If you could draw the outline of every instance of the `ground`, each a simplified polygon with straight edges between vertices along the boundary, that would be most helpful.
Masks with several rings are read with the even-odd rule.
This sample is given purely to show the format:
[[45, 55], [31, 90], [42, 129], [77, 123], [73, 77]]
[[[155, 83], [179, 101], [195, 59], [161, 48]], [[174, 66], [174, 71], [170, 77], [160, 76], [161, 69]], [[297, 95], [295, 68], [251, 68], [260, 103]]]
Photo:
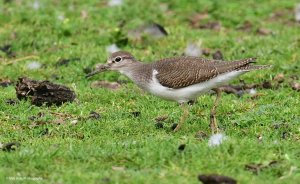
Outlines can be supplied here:
[[[169, 1], [147, 0], [141, 1], [125, 0], [121, 6], [109, 7], [106, 1], [37, 1], [5, 0], [0, 2], [0, 74], [0, 80], [13, 81], [12, 85], [0, 88], [0, 143], [16, 142], [21, 145], [12, 151], [4, 150], [0, 152], [0, 183], [169, 183], [199, 183], [198, 174], [217, 174], [232, 177], [240, 183], [296, 183], [300, 181], [300, 153], [299, 149], [300, 135], [300, 92], [291, 88], [291, 83], [299, 82], [300, 50], [299, 24], [294, 20], [294, 8], [298, 0], [280, 1], [260, 1], [256, 0], [242, 1], [187, 1], [175, 0]], [[108, 72], [86, 79], [85, 74], [97, 63], [104, 63], [108, 55], [106, 47], [114, 43], [123, 50], [130, 51], [140, 60], [148, 62], [161, 58], [181, 55], [189, 42], [194, 42], [212, 53], [203, 57], [211, 58], [214, 51], [221, 50], [225, 60], [233, 60], [256, 56], [259, 64], [273, 65], [272, 69], [249, 73], [240, 77], [248, 84], [261, 83], [266, 80], [273, 80], [279, 73], [285, 80], [277, 86], [270, 89], [256, 89], [256, 95], [246, 94], [240, 97], [233, 94], [224, 94], [217, 112], [217, 117], [220, 127], [227, 138], [222, 144], [212, 147], [208, 145], [210, 132], [209, 125], [209, 112], [215, 96], [211, 94], [200, 96], [194, 105], [190, 107], [190, 116], [180, 131], [175, 133], [171, 129], [172, 124], [178, 122], [182, 112], [178, 104], [162, 100], [143, 92], [125, 77], [115, 72]], [[17, 80], [21, 75], [37, 80], [46, 80], [67, 86], [74, 90], [77, 96], [76, 101], [60, 106], [32, 106], [29, 101], [16, 101], [15, 86]], [[163, 26], [169, 34], [159, 40], [147, 36], [137, 39], [127, 39], [127, 31], [150, 22], [155, 22]], [[90, 88], [91, 83], [96, 80], [123, 81], [121, 89]], [[155, 117], [169, 116], [163, 123], [163, 129], [156, 125]], [[15, 100], [16, 104], [7, 103], [8, 98]], [[185, 150], [177, 150], [181, 144], [185, 144]], [[96, 115], [89, 117], [92, 110], [101, 116]], [[239, 84], [238, 78], [232, 83]], [[32, 65], [38, 69], [29, 69]]]

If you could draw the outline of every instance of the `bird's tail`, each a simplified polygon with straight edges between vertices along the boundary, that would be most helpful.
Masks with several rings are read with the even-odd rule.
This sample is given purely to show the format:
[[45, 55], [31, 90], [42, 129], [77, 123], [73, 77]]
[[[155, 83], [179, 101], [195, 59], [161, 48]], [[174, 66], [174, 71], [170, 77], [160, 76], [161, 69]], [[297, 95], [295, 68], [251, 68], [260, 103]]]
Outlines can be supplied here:
[[254, 70], [258, 70], [267, 69], [272, 67], [272, 65], [249, 65], [251, 64], [244, 66], [238, 69], [241, 70], [250, 71]]

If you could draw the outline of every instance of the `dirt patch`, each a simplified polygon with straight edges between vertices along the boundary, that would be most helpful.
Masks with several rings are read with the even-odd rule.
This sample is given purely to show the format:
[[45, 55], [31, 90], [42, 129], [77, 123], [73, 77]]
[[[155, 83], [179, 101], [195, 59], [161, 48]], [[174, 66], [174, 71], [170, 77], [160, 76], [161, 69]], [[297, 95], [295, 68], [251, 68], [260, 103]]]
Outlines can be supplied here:
[[30, 99], [32, 104], [35, 105], [40, 106], [44, 104], [49, 105], [47, 106], [54, 105], [61, 105], [66, 102], [72, 102], [75, 98], [76, 97], [75, 93], [71, 89], [67, 87], [62, 85], [54, 84], [48, 81], [38, 81], [23, 77], [24, 78], [19, 78], [19, 79], [16, 86], [16, 94], [18, 99], [20, 100], [25, 99], [25, 100]]
[[230, 177], [226, 176], [219, 175], [215, 174], [210, 174], [212, 175], [199, 175], [198, 178], [203, 184], [236, 184], [237, 182], [236, 180]]

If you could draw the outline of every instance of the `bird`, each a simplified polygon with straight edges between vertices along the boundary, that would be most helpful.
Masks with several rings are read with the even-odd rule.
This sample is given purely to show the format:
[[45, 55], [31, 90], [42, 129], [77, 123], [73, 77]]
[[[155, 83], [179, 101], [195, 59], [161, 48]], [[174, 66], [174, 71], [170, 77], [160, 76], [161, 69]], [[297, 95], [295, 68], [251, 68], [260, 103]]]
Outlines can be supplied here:
[[188, 110], [187, 103], [196, 99], [201, 95], [206, 93], [212, 90], [216, 92], [216, 98], [210, 114], [210, 126], [212, 133], [218, 133], [219, 130], [216, 119], [216, 108], [219, 102], [221, 95], [221, 90], [218, 88], [241, 75], [250, 71], [265, 69], [271, 67], [268, 65], [253, 65], [257, 58], [248, 58], [229, 62], [221, 60], [215, 60], [198, 57], [188, 56], [181, 56], [161, 59], [157, 61], [149, 63], [144, 63], [136, 59], [130, 52], [124, 51], [118, 51], [111, 54], [108, 58], [106, 64], [98, 65], [95, 70], [87, 75], [88, 78], [98, 73], [110, 70], [113, 71], [117, 71], [125, 75], [134, 82], [137, 86], [153, 95], [157, 96], [163, 99], [178, 102], [182, 108], [183, 113], [177, 126], [174, 130], [175, 132], [179, 130], [188, 116]]

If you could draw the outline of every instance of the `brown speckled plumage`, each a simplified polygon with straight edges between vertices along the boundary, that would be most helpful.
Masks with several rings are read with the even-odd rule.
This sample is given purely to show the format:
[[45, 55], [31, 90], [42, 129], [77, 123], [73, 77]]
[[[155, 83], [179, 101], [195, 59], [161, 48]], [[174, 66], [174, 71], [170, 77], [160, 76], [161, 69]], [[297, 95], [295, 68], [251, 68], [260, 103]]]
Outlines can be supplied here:
[[153, 68], [159, 72], [156, 76], [161, 85], [171, 88], [177, 89], [181, 88], [202, 82], [206, 81], [215, 77], [220, 74], [233, 71], [245, 70], [246, 71], [261, 69], [266, 68], [266, 66], [257, 66], [249, 65], [255, 61], [255, 58], [251, 58], [230, 62], [223, 61], [217, 60], [212, 60], [195, 57], [176, 57], [174, 58], [163, 59], [154, 63], [153, 64]]

